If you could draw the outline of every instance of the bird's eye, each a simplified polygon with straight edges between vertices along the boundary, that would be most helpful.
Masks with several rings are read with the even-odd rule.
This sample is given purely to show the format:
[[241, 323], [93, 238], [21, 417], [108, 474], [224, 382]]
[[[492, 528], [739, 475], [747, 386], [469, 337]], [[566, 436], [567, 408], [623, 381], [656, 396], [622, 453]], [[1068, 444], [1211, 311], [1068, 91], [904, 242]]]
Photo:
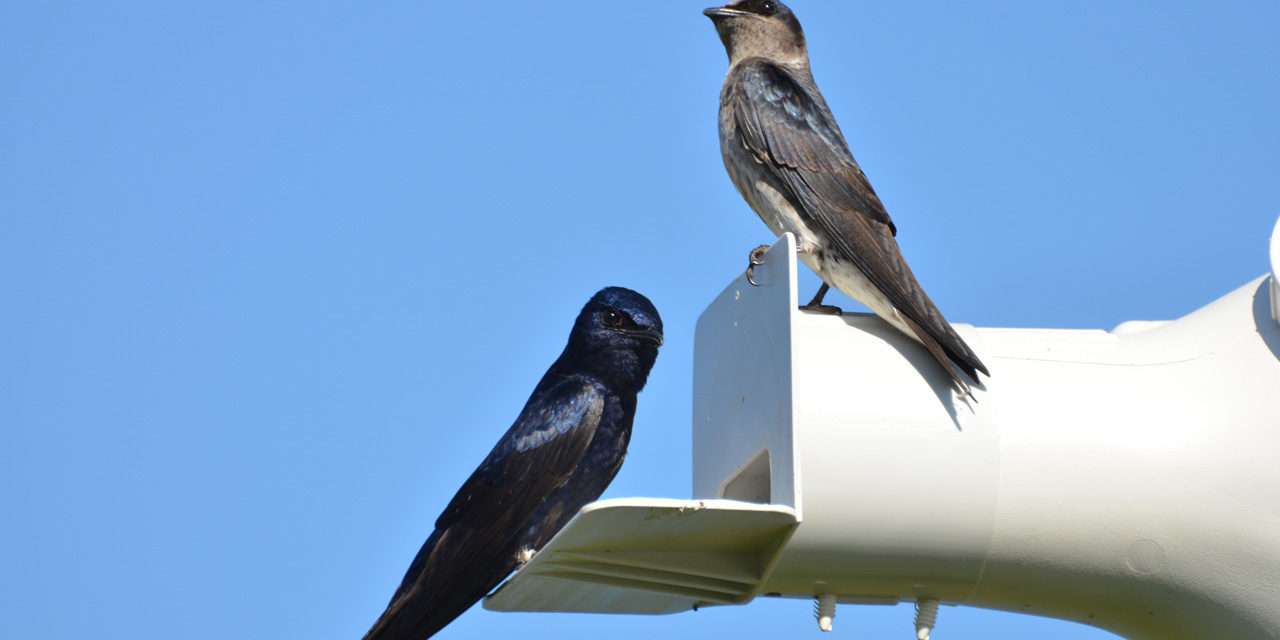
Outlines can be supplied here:
[[617, 328], [622, 326], [624, 322], [622, 314], [615, 310], [611, 309], [605, 312], [604, 318], [604, 322], [608, 327]]
[[769, 0], [766, 0], [759, 5], [762, 11], [768, 14], [772, 14], [776, 11], [776, 7], [775, 3]]

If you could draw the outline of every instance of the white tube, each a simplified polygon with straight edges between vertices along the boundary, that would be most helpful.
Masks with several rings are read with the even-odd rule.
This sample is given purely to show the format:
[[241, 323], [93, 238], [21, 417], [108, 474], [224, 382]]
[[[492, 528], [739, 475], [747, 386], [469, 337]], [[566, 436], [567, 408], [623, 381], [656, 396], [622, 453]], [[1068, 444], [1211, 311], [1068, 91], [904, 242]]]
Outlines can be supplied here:
[[[918, 345], [870, 316], [814, 316], [775, 305], [795, 305], [794, 261], [789, 238], [764, 266], [764, 287], [731, 286], [699, 321], [695, 392], [695, 497], [720, 497], [728, 487], [768, 485], [772, 502], [792, 505], [803, 518], [763, 590], [798, 597], [831, 592], [844, 602], [897, 602], [930, 597], [947, 602], [1059, 617], [1099, 626], [1135, 639], [1278, 638], [1280, 621], [1280, 328], [1272, 317], [1272, 285], [1262, 278], [1173, 323], [1129, 324], [1122, 332], [958, 328], [994, 374], [973, 408], [953, 397], [945, 376]], [[768, 459], [770, 478], [735, 483], [736, 475]]]

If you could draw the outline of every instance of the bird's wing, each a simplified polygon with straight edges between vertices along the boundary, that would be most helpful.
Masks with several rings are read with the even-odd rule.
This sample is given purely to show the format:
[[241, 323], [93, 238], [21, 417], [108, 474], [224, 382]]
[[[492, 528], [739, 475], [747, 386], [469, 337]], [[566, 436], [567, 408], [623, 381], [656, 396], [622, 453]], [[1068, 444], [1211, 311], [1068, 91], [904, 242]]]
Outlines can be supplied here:
[[734, 86], [730, 93], [734, 118], [744, 146], [761, 161], [804, 172], [807, 182], [804, 191], [795, 193], [812, 209], [828, 207], [865, 217], [888, 228], [891, 235], [896, 235], [896, 227], [880, 199], [854, 159], [838, 126], [825, 107], [820, 104], [783, 69], [762, 59], [740, 64], [735, 71]]
[[762, 59], [739, 64], [730, 90], [726, 93], [740, 143], [762, 165], [785, 185], [800, 214], [826, 233], [839, 256], [855, 265], [899, 312], [930, 335], [970, 376], [976, 377], [975, 370], [986, 373], [987, 369], [953, 329], [921, 287], [902, 256], [894, 236], [897, 231], [874, 190], [852, 156], [839, 129], [828, 110], [785, 70]]
[[532, 510], [551, 491], [565, 482], [577, 465], [600, 425], [606, 394], [597, 383], [574, 375], [535, 392], [516, 421], [482, 463], [463, 485], [436, 522], [437, 529], [445, 529], [460, 521], [485, 523], [513, 509]]
[[606, 397], [603, 387], [580, 376], [569, 376], [537, 389], [514, 424], [458, 492], [437, 521], [435, 531], [419, 551], [384, 613], [365, 636], [367, 640], [429, 637], [467, 609], [500, 583], [516, 564], [514, 542], [544, 499], [570, 479], [601, 424]]

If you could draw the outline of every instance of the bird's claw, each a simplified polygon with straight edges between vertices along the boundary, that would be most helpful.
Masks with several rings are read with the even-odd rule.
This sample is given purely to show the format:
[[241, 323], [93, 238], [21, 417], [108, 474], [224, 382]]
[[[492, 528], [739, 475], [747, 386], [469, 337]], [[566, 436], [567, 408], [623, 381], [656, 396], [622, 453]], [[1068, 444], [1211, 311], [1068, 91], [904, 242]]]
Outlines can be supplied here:
[[843, 310], [836, 306], [824, 304], [823, 302], [831, 286], [824, 281], [819, 289], [811, 300], [806, 304], [799, 307], [801, 311], [818, 313], [832, 315], [843, 315]]
[[520, 567], [528, 564], [538, 552], [530, 548], [521, 548], [516, 555], [516, 559]]
[[763, 264], [767, 255], [771, 247], [768, 245], [760, 245], [749, 252], [749, 265], [746, 271], [746, 278], [749, 284], [753, 286], [759, 286], [759, 284], [754, 278], [754, 268]]
[[843, 309], [837, 306], [822, 304], [814, 304], [809, 304], [798, 307], [800, 311], [815, 313], [826, 315], [834, 315], [836, 316], [843, 315]]

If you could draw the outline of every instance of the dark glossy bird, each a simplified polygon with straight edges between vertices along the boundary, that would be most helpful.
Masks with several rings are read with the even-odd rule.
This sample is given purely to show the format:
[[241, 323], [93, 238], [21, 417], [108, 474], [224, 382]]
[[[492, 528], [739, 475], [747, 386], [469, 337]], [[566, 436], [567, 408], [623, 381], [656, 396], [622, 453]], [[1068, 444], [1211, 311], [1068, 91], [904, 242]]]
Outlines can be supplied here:
[[434, 529], [410, 566], [384, 613], [365, 636], [366, 640], [421, 640], [434, 635], [500, 584], [504, 578], [546, 544], [585, 505], [601, 496], [621, 467], [631, 435], [638, 393], [643, 389], [663, 341], [662, 321], [654, 305], [640, 293], [621, 288], [606, 288], [595, 295], [578, 315], [565, 349], [539, 382], [517, 419], [440, 515]]
[[[853, 156], [812, 75], [804, 32], [793, 12], [778, 0], [742, 0], [704, 11], [713, 22], [728, 53], [730, 68], [721, 94], [719, 128], [723, 161], [734, 184], [749, 204], [775, 234], [794, 233], [802, 259], [824, 282], [805, 310], [840, 311], [821, 302], [832, 285], [864, 304], [900, 331], [920, 342], [946, 371], [960, 391], [968, 393], [979, 372], [989, 375], [988, 370], [943, 316], [916, 279], [899, 250], [894, 223]], [[767, 246], [752, 251], [751, 264], [758, 264]]]

